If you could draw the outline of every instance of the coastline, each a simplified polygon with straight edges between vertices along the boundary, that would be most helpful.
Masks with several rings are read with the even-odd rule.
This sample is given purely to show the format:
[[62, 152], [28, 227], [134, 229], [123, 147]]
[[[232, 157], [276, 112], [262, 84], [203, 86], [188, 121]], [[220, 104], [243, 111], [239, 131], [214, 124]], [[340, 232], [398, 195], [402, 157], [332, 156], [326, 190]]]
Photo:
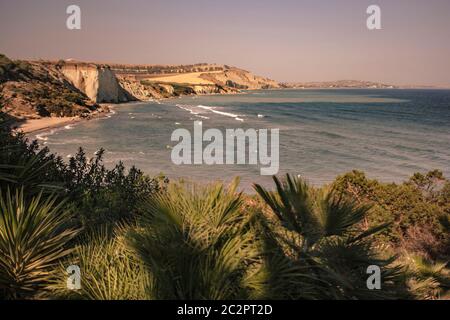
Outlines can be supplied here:
[[[28, 119], [12, 124], [16, 127], [14, 131], [22, 133], [26, 135], [48, 131], [54, 129], [58, 129], [70, 125], [86, 121], [111, 117], [111, 115], [116, 113], [115, 109], [121, 105], [134, 104], [149, 102], [161, 103], [165, 101], [173, 100], [182, 97], [180, 96], [176, 97], [172, 97], [157, 99], [153, 99], [144, 101], [140, 100], [113, 104], [100, 104], [100, 106], [109, 111], [104, 111], [84, 117], [77, 116], [73, 117], [48, 117], [37, 119]], [[206, 95], [224, 95], [222, 94], [203, 94]], [[246, 92], [233, 93], [236, 94], [246, 94]]]
[[108, 104], [101, 104], [102, 107], [106, 107], [108, 111], [101, 112], [87, 117], [81, 117], [77, 116], [73, 117], [49, 117], [37, 119], [30, 119], [20, 122], [15, 123], [17, 126], [15, 130], [16, 132], [20, 132], [26, 135], [39, 132], [46, 131], [51, 129], [55, 129], [85, 121], [108, 117], [108, 115], [114, 114], [115, 106]]
[[84, 119], [77, 117], [58, 117], [60, 118], [52, 117], [47, 118], [35, 119], [26, 120], [18, 125], [16, 131], [21, 132], [25, 134], [29, 134], [37, 132], [56, 128], [76, 123]]
[[[180, 96], [176, 97], [170, 97], [157, 99], [153, 99], [145, 101], [133, 101], [115, 104], [99, 104], [108, 111], [104, 111], [87, 117], [81, 117], [77, 116], [73, 117], [49, 117], [37, 119], [30, 119], [15, 123], [16, 127], [15, 131], [27, 135], [52, 129], [57, 129], [69, 125], [78, 123], [83, 121], [87, 121], [107, 117], [115, 113], [114, 109], [121, 105], [148, 102], [153, 102], [160, 103], [177, 99], [182, 97]], [[395, 88], [323, 88], [291, 88], [284, 87], [280, 88], [262, 89], [269, 91], [284, 90], [282, 91], [297, 90], [330, 90], [353, 89], [387, 90], [407, 90], [413, 88], [403, 88], [399, 87]], [[229, 94], [219, 94], [215, 93], [207, 94], [202, 94], [202, 96], [225, 95], [244, 95], [256, 90], [242, 90], [241, 92]], [[436, 90], [437, 88], [416, 88], [423, 90]], [[443, 88], [438, 88], [443, 90], [449, 90], [444, 88]]]

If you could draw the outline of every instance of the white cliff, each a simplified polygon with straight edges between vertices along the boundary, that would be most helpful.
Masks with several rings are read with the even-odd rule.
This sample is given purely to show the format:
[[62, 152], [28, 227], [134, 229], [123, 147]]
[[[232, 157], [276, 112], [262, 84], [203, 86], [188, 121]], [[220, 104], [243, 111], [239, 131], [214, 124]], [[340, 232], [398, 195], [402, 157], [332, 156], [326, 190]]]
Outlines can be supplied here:
[[126, 102], [134, 99], [121, 87], [115, 75], [108, 66], [104, 66], [91, 64], [73, 64], [72, 63], [61, 65], [60, 70], [69, 81], [77, 88], [84, 93], [93, 101], [98, 103], [107, 102], [113, 103]]

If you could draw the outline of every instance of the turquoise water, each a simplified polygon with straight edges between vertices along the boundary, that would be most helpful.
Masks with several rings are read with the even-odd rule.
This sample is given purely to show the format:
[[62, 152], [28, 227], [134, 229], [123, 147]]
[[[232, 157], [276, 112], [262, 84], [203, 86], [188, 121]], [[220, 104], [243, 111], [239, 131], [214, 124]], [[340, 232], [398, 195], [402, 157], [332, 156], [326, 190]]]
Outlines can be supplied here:
[[127, 165], [135, 165], [150, 174], [157, 174], [162, 172], [172, 178], [186, 177], [201, 181], [222, 180], [228, 181], [234, 176], [241, 176], [245, 188], [249, 187], [252, 182], [270, 184], [270, 177], [261, 176], [259, 166], [241, 165], [174, 165], [171, 161], [171, 148], [177, 143], [170, 141], [172, 132], [178, 128], [186, 128], [192, 132], [194, 120], [202, 120], [204, 128], [230, 129], [235, 128], [280, 128], [280, 174], [287, 172], [301, 175], [314, 184], [323, 184], [331, 181], [338, 175], [354, 169], [364, 170], [370, 177], [386, 181], [401, 181], [418, 171], [424, 172], [431, 169], [440, 169], [450, 177], [450, 91], [446, 90], [272, 90], [268, 91], [255, 91], [238, 95], [184, 97], [160, 102], [133, 103], [117, 106], [114, 114], [108, 118], [89, 121], [44, 133], [40, 133], [38, 138], [53, 151], [65, 158], [76, 153], [78, 147], [82, 147], [91, 155], [102, 146], [106, 150], [105, 161], [109, 166], [121, 160]]

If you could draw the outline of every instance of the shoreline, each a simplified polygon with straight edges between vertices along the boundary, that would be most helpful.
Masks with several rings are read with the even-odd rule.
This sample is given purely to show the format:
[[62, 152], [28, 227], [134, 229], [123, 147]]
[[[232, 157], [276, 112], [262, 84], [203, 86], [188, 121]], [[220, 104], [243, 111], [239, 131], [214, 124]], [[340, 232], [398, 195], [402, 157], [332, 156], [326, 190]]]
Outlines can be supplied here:
[[[79, 122], [87, 121], [104, 118], [108, 117], [108, 115], [114, 114], [116, 108], [122, 105], [143, 103], [152, 102], [159, 103], [176, 99], [181, 98], [181, 97], [170, 97], [166, 98], [156, 99], [141, 101], [132, 101], [120, 103], [112, 104], [99, 104], [103, 107], [107, 107], [109, 110], [109, 112], [102, 112], [95, 115], [82, 118], [78, 116], [72, 117], [49, 117], [37, 119], [28, 119], [23, 121], [17, 122], [13, 125], [17, 126], [15, 130], [16, 132], [20, 132], [26, 135], [47, 131], [52, 129], [56, 129], [72, 124], [81, 123]], [[246, 92], [242, 92], [240, 93], [234, 93], [237, 94], [246, 94]], [[221, 95], [219, 94], [207, 94], [210, 95]]]
[[26, 120], [18, 125], [15, 131], [20, 132], [24, 134], [30, 134], [57, 128], [68, 125], [72, 124], [77, 123], [85, 119], [78, 117], [63, 117], [53, 118], [49, 117], [49, 118], [34, 119]]
[[[15, 131], [27, 135], [60, 128], [69, 125], [79, 123], [83, 121], [88, 121], [108, 117], [111, 113], [114, 114], [114, 109], [122, 105], [139, 103], [152, 102], [160, 103], [177, 99], [182, 97], [170, 97], [158, 99], [154, 99], [143, 101], [132, 101], [115, 104], [99, 104], [103, 107], [107, 107], [110, 112], [102, 112], [83, 118], [78, 116], [72, 117], [51, 117], [36, 119], [29, 119], [15, 123], [16, 128]], [[287, 88], [281, 88], [261, 89], [264, 90], [272, 91], [281, 90], [285, 91], [294, 90], [329, 90], [352, 89], [388, 90], [407, 90], [413, 88]], [[226, 94], [204, 94], [207, 95], [244, 95], [256, 90], [244, 90], [238, 93]], [[419, 88], [417, 89], [430, 90], [436, 90], [437, 88]], [[438, 88], [443, 90], [449, 90], [444, 88], [443, 88]]]
[[49, 117], [37, 119], [30, 119], [15, 123], [16, 127], [15, 131], [20, 132], [26, 135], [47, 131], [52, 129], [56, 129], [81, 122], [86, 121], [108, 117], [109, 114], [114, 114], [115, 106], [108, 104], [101, 104], [102, 107], [107, 107], [109, 111], [107, 112], [103, 112], [83, 118], [79, 116], [69, 117]]

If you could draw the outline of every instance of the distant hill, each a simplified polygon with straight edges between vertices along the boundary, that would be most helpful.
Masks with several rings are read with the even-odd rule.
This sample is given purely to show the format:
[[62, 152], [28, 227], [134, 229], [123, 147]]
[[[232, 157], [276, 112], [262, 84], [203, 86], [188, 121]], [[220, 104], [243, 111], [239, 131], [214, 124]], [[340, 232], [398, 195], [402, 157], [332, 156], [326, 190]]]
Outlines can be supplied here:
[[293, 88], [314, 89], [337, 88], [379, 88], [377, 89], [383, 88], [387, 89], [388, 88], [397, 88], [397, 86], [381, 83], [367, 81], [351, 80], [338, 80], [340, 81], [317, 82], [310, 82], [288, 83], [281, 83], [280, 86], [284, 88]]
[[198, 65], [178, 66], [159, 66], [115, 65], [111, 65], [111, 69], [113, 70], [122, 86], [135, 97], [141, 100], [145, 100], [151, 98], [166, 98], [174, 95], [191, 94], [219, 94], [236, 93], [243, 90], [278, 88], [279, 84], [272, 80], [254, 75], [248, 71], [237, 68], [224, 65], [210, 64], [196, 64]]

